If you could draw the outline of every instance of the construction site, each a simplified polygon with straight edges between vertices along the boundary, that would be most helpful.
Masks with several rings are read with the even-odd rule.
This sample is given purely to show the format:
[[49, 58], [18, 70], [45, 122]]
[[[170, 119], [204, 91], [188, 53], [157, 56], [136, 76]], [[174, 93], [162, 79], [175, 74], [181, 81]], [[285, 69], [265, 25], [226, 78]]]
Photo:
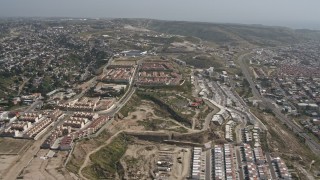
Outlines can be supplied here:
[[121, 158], [121, 163], [125, 170], [124, 179], [167, 179], [171, 180], [178, 179], [184, 179], [189, 176], [190, 166], [190, 162], [191, 154], [190, 147], [180, 147], [164, 144], [156, 144], [151, 142], [138, 140], [133, 145], [129, 145], [127, 150], [122, 159]]

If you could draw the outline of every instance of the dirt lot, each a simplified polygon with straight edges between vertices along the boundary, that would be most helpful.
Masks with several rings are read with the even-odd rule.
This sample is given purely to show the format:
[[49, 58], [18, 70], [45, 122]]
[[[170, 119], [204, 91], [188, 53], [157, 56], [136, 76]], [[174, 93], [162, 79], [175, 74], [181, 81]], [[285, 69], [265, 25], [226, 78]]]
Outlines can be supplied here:
[[151, 131], [165, 130], [178, 132], [187, 133], [189, 129], [181, 124], [172, 119], [165, 117], [159, 116], [162, 115], [155, 112], [157, 112], [157, 108], [155, 104], [149, 101], [142, 100], [141, 102], [142, 102], [140, 106], [136, 107], [134, 111], [127, 114], [129, 115], [122, 120], [121, 119], [122, 124], [127, 126], [127, 129], [140, 131], [143, 130], [153, 130]]
[[18, 155], [0, 155], [0, 179], [2, 179], [2, 176], [7, 169], [9, 169], [12, 164], [18, 160]]
[[0, 179], [6, 170], [8, 170], [11, 166], [11, 165], [17, 161], [19, 156], [18, 154], [23, 153], [23, 150], [27, 149], [28, 145], [33, 141], [23, 139], [3, 138], [1, 138], [0, 141]]
[[[185, 148], [167, 145], [151, 143], [152, 142], [141, 141], [137, 140], [134, 145], [129, 145], [127, 150], [125, 154], [121, 160], [121, 163], [124, 168], [125, 172], [125, 179], [159, 179], [162, 177], [166, 177], [173, 180], [180, 179], [185, 179], [187, 176], [190, 168], [191, 152], [189, 148]], [[170, 163], [168, 165], [164, 165], [160, 166], [156, 164], [158, 161]], [[171, 171], [166, 171], [160, 170], [159, 172], [160, 167], [169, 167]]]
[[45, 158], [49, 150], [47, 150], [41, 149], [37, 154], [37, 155], [24, 170], [21, 175], [24, 179], [54, 179], [72, 179], [72, 177], [65, 170], [62, 166], [67, 154], [67, 152], [58, 152], [56, 157], [49, 158]]
[[20, 153], [20, 151], [24, 149], [28, 146], [29, 142], [33, 142], [31, 140], [21, 139], [5, 138], [1, 138], [0, 141], [0, 155], [3, 155], [12, 154], [12, 155]]
[[[67, 166], [68, 170], [76, 174], [84, 161], [84, 158], [87, 154], [106, 142], [106, 140], [110, 138], [111, 135], [123, 130], [138, 131], [136, 132], [144, 131], [148, 125], [140, 122], [147, 120], [147, 121], [156, 122], [156, 125], [159, 125], [159, 116], [155, 115], [154, 109], [147, 102], [143, 102], [140, 106], [136, 107], [133, 112], [129, 112], [128, 116], [123, 119], [118, 119], [112, 123], [105, 134], [96, 138], [82, 141], [78, 142], [73, 152], [72, 157]], [[160, 125], [164, 125], [161, 127], [163, 131], [166, 126], [168, 129], [173, 128], [182, 127], [178, 123], [167, 120], [166, 122], [161, 122]], [[142, 154], [147, 157], [143, 158], [148, 160], [155, 159], [150, 156], [160, 147], [152, 145], [154, 150], [150, 150], [149, 157], [147, 151], [149, 150], [141, 150]], [[140, 152], [132, 152], [132, 159], [129, 155], [127, 161], [134, 161], [132, 162], [128, 162], [129, 167], [131, 163], [138, 163], [137, 161], [142, 158], [136, 158]], [[143, 169], [145, 167], [141, 167], [142, 169], [138, 172], [132, 174], [138, 173], [139, 176], [146, 177], [146, 176], [150, 177], [149, 172]], [[136, 148], [136, 150], [142, 149], [144, 148]], [[178, 130], [182, 131], [182, 129], [174, 129]], [[186, 170], [181, 170], [182, 173]], [[171, 125], [167, 127], [168, 123]], [[141, 161], [144, 163], [147, 163], [145, 161]], [[145, 145], [148, 142], [144, 142]], [[128, 152], [130, 156], [130, 151], [128, 151]], [[186, 168], [186, 165], [182, 166]]]

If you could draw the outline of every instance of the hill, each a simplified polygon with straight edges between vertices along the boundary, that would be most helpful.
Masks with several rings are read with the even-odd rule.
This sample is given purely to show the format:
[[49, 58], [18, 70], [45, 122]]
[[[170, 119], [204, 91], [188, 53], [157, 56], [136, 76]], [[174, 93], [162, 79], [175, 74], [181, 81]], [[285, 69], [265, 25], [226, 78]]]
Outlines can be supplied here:
[[123, 22], [132, 24], [137, 26], [144, 26], [149, 29], [160, 32], [180, 35], [187, 36], [192, 36], [200, 38], [203, 40], [211, 41], [218, 45], [247, 45], [270, 46], [274, 46], [288, 44], [297, 43], [312, 39], [320, 39], [320, 31], [302, 30], [296, 30], [284, 27], [265, 26], [259, 25], [226, 24], [210, 23], [196, 22], [174, 21], [170, 21], [135, 19], [122, 19]]

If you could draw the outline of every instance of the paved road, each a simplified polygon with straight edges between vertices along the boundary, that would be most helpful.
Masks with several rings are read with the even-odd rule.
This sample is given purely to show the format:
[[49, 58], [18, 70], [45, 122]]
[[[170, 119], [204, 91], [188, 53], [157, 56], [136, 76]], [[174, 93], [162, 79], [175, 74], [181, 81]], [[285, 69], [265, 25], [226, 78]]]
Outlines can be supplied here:
[[276, 176], [274, 168], [272, 165], [271, 157], [269, 152], [266, 152], [266, 155], [270, 170], [270, 171], [272, 178], [272, 179], [276, 179]]
[[238, 59], [239, 63], [243, 73], [245, 77], [248, 81], [252, 90], [252, 92], [255, 98], [261, 100], [262, 104], [263, 104], [267, 107], [270, 108], [275, 115], [281, 122], [285, 124], [295, 133], [300, 135], [300, 137], [304, 138], [306, 143], [309, 147], [315, 154], [320, 155], [320, 144], [314, 140], [307, 134], [303, 132], [304, 130], [289, 119], [277, 108], [269, 101], [261, 95], [255, 86], [256, 85], [253, 80], [251, 76], [249, 68], [244, 61], [245, 61], [245, 58], [249, 53], [239, 56]]
[[212, 163], [211, 158], [211, 149], [210, 149], [206, 151], [206, 163], [205, 178], [206, 180], [210, 180], [212, 179], [211, 175], [212, 177], [212, 173], [211, 169], [212, 171], [212, 166], [211, 161]]
[[244, 163], [242, 162], [241, 153], [239, 147], [235, 147], [237, 160], [237, 164], [239, 169], [239, 178], [240, 180], [244, 180], [245, 178], [245, 176], [243, 171], [244, 167], [243, 169]]
[[117, 102], [114, 105], [114, 107], [105, 111], [99, 112], [99, 114], [103, 115], [114, 116], [114, 114], [118, 112], [127, 102], [132, 96], [136, 90], [136, 87], [133, 87], [129, 89], [128, 90], [124, 96]]
[[37, 100], [34, 102], [24, 111], [25, 113], [33, 111], [37, 106], [43, 104], [43, 101], [39, 100]]

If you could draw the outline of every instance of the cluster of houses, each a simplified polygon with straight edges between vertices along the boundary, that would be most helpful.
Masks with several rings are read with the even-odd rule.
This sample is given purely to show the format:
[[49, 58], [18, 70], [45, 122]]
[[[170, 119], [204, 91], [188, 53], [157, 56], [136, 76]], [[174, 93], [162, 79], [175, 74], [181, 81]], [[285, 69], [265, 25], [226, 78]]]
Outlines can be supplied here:
[[311, 132], [317, 137], [320, 139], [320, 118], [312, 118], [314, 119], [305, 120], [301, 120], [301, 123], [304, 127], [305, 128]]
[[212, 150], [212, 175], [213, 179], [223, 180], [224, 179], [236, 179], [238, 175], [237, 176], [236, 156], [235, 152], [237, 152], [232, 144], [225, 144], [223, 145], [215, 145], [213, 149]]
[[107, 83], [118, 83], [129, 84], [132, 80], [135, 69], [135, 67], [130, 65], [109, 65], [107, 69], [107, 72], [101, 77], [101, 81]]
[[[9, 89], [18, 89], [21, 84], [25, 81], [25, 86], [22, 85], [21, 94], [28, 94], [33, 92], [44, 83], [47, 79], [46, 77], [52, 77], [52, 83], [63, 81], [67, 86], [75, 81], [76, 74], [82, 74], [81, 71], [90, 63], [84, 61], [76, 66], [70, 65], [68, 59], [70, 54], [75, 54], [79, 56], [84, 56], [86, 52], [86, 47], [84, 42], [79, 36], [70, 36], [70, 34], [83, 32], [87, 31], [90, 26], [85, 24], [81, 25], [68, 25], [64, 24], [62, 28], [57, 29], [51, 25], [47, 26], [40, 26], [37, 22], [31, 21], [26, 23], [6, 23], [4, 26], [9, 29], [14, 29], [19, 35], [8, 35], [2, 42], [0, 46], [0, 64], [2, 68], [0, 73], [6, 73], [8, 78], [12, 75], [18, 75], [19, 79], [19, 82], [14, 82], [9, 85]], [[26, 98], [25, 100], [21, 100], [26, 104], [31, 102], [33, 98]], [[65, 41], [55, 41], [62, 37], [65, 38]], [[38, 73], [38, 69], [44, 71], [46, 74]], [[54, 41], [57, 43], [49, 43]], [[69, 76], [71, 78], [65, 78]]]
[[276, 177], [280, 179], [290, 180], [291, 179], [291, 175], [286, 164], [285, 163], [280, 157], [277, 157], [273, 159], [273, 162], [272, 162], [276, 170]]
[[141, 86], [162, 86], [171, 85], [175, 86], [180, 84], [182, 79], [182, 75], [176, 70], [175, 69], [172, 63], [168, 61], [147, 61], [143, 63], [142, 64], [139, 71], [137, 84]]
[[111, 117], [105, 116], [100, 116], [99, 118], [99, 115], [95, 113], [81, 112], [75, 112], [71, 117], [64, 120], [62, 125], [58, 126], [57, 127], [50, 135], [41, 146], [41, 148], [45, 149], [49, 149], [70, 150], [73, 146], [74, 140], [79, 139], [81, 139], [89, 136], [97, 132], [110, 118]]
[[230, 120], [226, 123], [225, 130], [225, 139], [230, 142], [234, 141], [233, 132], [234, 132], [233, 129], [236, 124], [234, 121]]
[[[257, 50], [252, 60], [258, 64], [262, 64], [276, 70], [272, 78], [267, 75], [266, 71], [259, 67], [254, 67], [254, 73], [262, 79], [266, 80], [269, 83], [260, 82], [264, 91], [271, 97], [275, 98], [278, 104], [282, 106], [283, 111], [295, 114], [297, 113], [315, 117], [319, 117], [320, 93], [320, 71], [318, 63], [319, 52], [316, 50], [320, 48], [318, 44], [310, 43], [302, 43], [304, 44], [299, 44], [288, 47], [281, 47], [275, 50]], [[257, 79], [257, 83], [261, 80]]]
[[66, 104], [58, 104], [58, 106], [57, 107], [62, 110], [71, 111], [78, 111], [93, 112], [97, 106], [97, 104], [100, 100], [100, 98], [98, 98], [93, 100], [86, 98], [84, 98], [80, 101], [70, 102]]
[[271, 176], [269, 164], [267, 162], [265, 155], [262, 150], [261, 147], [256, 147], [252, 148], [250, 144], [245, 143], [240, 147], [241, 153], [241, 157], [245, 164], [243, 170], [244, 168], [244, 173], [247, 179], [271, 179]]
[[38, 139], [49, 127], [53, 125], [53, 124], [62, 114], [62, 112], [58, 110], [54, 110], [54, 111], [47, 112], [43, 114], [41, 113], [34, 113], [36, 112], [17, 114], [16, 117], [10, 122], [9, 120], [9, 124], [8, 126], [4, 128], [0, 135], [2, 136], [9, 137], [23, 138], [34, 139]]

